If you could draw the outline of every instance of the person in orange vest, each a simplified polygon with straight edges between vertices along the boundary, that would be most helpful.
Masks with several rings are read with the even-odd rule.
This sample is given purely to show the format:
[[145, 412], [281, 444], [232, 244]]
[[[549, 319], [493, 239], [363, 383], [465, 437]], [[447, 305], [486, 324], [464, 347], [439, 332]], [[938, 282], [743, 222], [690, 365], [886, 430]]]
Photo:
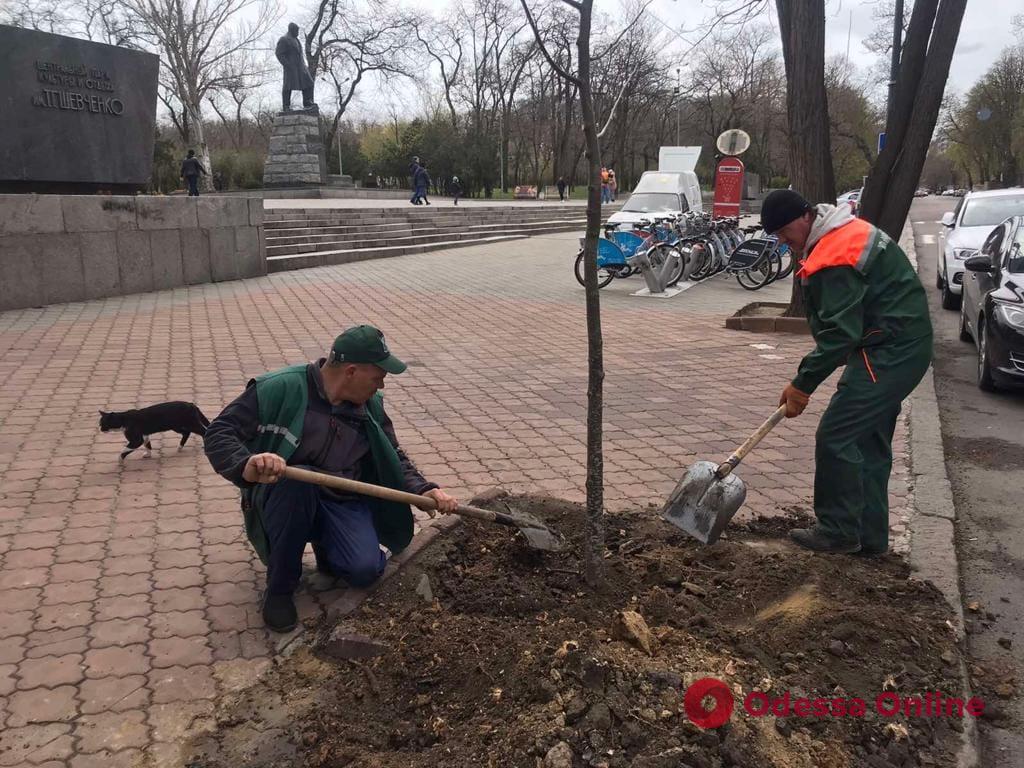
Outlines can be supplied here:
[[794, 190], [775, 190], [764, 199], [761, 215], [763, 229], [790, 247], [801, 260], [798, 272], [815, 347], [801, 362], [796, 375], [783, 391], [779, 403], [787, 406], [786, 417], [800, 416], [818, 386], [840, 366], [846, 366], [816, 432], [814, 498], [815, 526], [791, 530], [790, 537], [802, 546], [817, 552], [880, 555], [888, 550], [888, 485], [892, 464], [892, 438], [902, 402], [920, 382], [932, 360], [933, 333], [924, 288], [903, 250], [882, 230], [853, 216], [848, 206], [812, 205]]

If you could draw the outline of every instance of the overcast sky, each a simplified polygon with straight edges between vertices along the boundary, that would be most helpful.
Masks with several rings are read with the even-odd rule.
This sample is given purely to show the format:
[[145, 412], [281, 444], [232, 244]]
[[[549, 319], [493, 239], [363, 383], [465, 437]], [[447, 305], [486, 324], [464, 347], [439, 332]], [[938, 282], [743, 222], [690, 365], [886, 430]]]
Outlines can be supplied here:
[[[969, 0], [946, 88], [963, 92], [972, 86], [994, 62], [1004, 48], [1017, 42], [1011, 20], [1012, 15], [1024, 10], [1015, 0]], [[880, 4], [871, 0], [826, 0], [826, 55], [845, 56], [848, 50], [851, 64], [865, 75], [877, 58], [863, 47], [863, 41], [879, 23], [874, 17]], [[650, 11], [666, 28], [666, 38], [675, 50], [685, 50], [696, 37], [693, 30], [700, 28], [722, 4], [713, 0], [653, 0]], [[369, 99], [365, 93], [349, 109], [353, 119], [381, 117], [379, 92]], [[295, 20], [301, 23], [312, 0], [283, 0], [286, 21]], [[414, 5], [442, 16], [450, 0], [400, 0], [404, 4]], [[595, 7], [601, 13], [616, 15], [620, 6], [619, 0], [596, 0]], [[773, 0], [768, 1], [769, 15], [763, 20], [777, 30]], [[531, 6], [540, 6], [543, 0], [531, 0]], [[408, 91], [402, 96], [408, 108]], [[905, 0], [909, 7], [914, 0]], [[674, 79], [675, 73], [666, 73]]]

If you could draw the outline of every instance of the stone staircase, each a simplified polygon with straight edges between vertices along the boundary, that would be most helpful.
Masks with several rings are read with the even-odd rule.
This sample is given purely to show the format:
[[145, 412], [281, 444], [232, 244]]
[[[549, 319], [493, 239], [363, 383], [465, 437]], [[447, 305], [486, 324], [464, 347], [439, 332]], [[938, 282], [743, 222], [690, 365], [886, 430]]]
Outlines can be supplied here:
[[380, 258], [521, 238], [552, 232], [584, 231], [586, 210], [583, 206], [539, 203], [535, 206], [442, 206], [397, 208], [265, 209], [264, 220], [268, 273]]

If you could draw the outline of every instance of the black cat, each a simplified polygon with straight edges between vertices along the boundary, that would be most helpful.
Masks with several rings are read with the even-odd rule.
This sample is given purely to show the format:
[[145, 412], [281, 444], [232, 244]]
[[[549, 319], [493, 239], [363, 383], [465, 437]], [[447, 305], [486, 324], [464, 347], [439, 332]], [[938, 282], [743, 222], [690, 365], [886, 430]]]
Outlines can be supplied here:
[[147, 458], [152, 450], [149, 437], [154, 434], [166, 431], [173, 431], [182, 435], [179, 448], [184, 446], [192, 433], [205, 437], [206, 429], [210, 422], [195, 404], [182, 401], [172, 401], [158, 404], [140, 409], [121, 412], [100, 412], [100, 430], [104, 432], [122, 429], [127, 440], [127, 448], [119, 455], [122, 460], [135, 450], [144, 445]]

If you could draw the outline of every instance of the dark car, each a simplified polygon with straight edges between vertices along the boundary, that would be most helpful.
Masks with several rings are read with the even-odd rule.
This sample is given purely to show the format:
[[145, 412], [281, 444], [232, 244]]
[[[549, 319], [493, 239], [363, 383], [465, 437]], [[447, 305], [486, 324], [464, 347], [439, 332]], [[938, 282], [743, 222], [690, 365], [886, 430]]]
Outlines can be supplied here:
[[978, 356], [978, 384], [981, 389], [991, 391], [1002, 386], [1011, 387], [1024, 385], [1024, 216], [1014, 216], [1007, 219], [988, 235], [978, 255], [964, 261], [965, 273], [961, 311], [960, 339], [975, 342]]

